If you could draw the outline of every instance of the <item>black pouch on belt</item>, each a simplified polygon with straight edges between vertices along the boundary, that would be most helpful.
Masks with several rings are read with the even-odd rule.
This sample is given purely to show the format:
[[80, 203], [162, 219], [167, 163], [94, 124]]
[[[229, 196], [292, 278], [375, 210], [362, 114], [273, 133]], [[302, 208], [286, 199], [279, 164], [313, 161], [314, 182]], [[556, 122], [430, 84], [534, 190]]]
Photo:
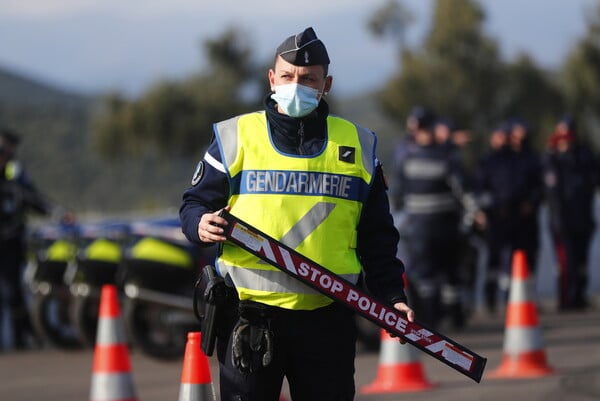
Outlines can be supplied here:
[[272, 308], [260, 303], [249, 301], [239, 301], [239, 318], [233, 330], [232, 347], [232, 363], [241, 373], [246, 374], [251, 373], [262, 367], [268, 366], [271, 362], [273, 357], [273, 336], [269, 326], [272, 315]]

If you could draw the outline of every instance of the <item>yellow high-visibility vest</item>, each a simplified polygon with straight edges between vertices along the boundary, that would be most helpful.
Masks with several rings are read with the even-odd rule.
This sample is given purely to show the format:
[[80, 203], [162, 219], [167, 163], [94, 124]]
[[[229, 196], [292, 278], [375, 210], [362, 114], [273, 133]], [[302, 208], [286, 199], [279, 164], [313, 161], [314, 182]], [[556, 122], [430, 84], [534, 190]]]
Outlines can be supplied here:
[[[375, 166], [375, 150], [376, 138], [373, 133], [342, 118], [331, 116], [327, 117], [327, 139], [323, 149], [319, 154], [311, 156], [284, 154], [273, 146], [264, 112], [254, 112], [215, 124], [215, 134], [222, 153], [223, 164], [230, 181], [230, 199], [231, 213], [353, 283], [357, 281], [362, 268], [356, 252], [357, 229], [363, 205], [370, 189]], [[240, 248], [226, 242], [217, 263], [222, 275], [229, 274], [242, 300], [247, 299], [287, 309], [310, 310], [330, 304], [331, 300]]]

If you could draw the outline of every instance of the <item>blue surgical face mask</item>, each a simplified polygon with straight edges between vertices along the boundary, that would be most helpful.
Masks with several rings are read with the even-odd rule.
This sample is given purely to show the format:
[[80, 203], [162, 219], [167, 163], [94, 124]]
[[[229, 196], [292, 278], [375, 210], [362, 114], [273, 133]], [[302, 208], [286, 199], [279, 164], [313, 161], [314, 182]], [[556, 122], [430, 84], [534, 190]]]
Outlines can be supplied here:
[[319, 100], [319, 91], [316, 89], [295, 83], [280, 85], [275, 86], [275, 92], [271, 96], [286, 114], [292, 117], [303, 117], [311, 113], [318, 106]]

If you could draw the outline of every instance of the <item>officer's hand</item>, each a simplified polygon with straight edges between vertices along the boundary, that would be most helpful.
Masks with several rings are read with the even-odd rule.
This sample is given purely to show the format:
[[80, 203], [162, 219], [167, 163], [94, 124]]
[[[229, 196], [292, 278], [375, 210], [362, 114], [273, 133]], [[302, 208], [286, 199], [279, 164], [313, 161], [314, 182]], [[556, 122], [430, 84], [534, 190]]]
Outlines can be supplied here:
[[[406, 303], [402, 302], [399, 302], [394, 304], [394, 308], [401, 312], [405, 314], [409, 322], [414, 322], [415, 317], [415, 313]], [[400, 343], [404, 344], [405, 342], [406, 341], [401, 338], [399, 338]]]
[[[201, 216], [197, 231], [199, 240], [206, 243], [224, 242], [227, 238], [223, 235], [224, 231], [222, 227], [227, 226], [227, 221], [223, 218], [219, 216], [221, 210], [211, 213], [207, 213]], [[226, 206], [223, 210], [229, 211], [230, 207]]]

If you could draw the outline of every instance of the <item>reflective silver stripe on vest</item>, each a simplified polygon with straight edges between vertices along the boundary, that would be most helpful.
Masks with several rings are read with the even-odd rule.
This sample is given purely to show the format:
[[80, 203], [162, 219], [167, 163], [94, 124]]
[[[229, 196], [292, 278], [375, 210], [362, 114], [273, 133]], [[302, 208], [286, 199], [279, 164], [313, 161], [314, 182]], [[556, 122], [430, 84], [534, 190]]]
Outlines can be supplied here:
[[[234, 281], [234, 285], [239, 288], [248, 288], [253, 290], [295, 294], [318, 294], [318, 291], [312, 289], [295, 278], [286, 274], [278, 270], [261, 270], [236, 267], [219, 261], [219, 266], [223, 274], [222, 268], [226, 271]], [[359, 273], [355, 274], [340, 274], [339, 277], [342, 277], [354, 284], [358, 281]], [[325, 287], [328, 283], [323, 283]]]
[[[373, 175], [375, 165], [374, 160], [375, 156], [374, 154], [375, 150], [376, 136], [370, 131], [358, 125], [355, 125], [357, 129], [359, 140], [361, 144], [362, 152], [362, 160], [364, 167], [371, 176]], [[364, 151], [370, 150], [374, 153], [368, 154]]]
[[405, 211], [410, 214], [433, 213], [437, 213], [453, 211], [457, 210], [457, 201], [451, 193], [444, 193], [440, 194], [409, 194], [405, 196], [404, 201]]
[[90, 400], [93, 401], [131, 400], [135, 400], [136, 398], [132, 377], [129, 373], [94, 373], [92, 380], [90, 394]]
[[312, 207], [282, 238], [281, 242], [293, 249], [295, 249], [323, 222], [336, 206], [336, 203], [319, 202]]
[[442, 161], [430, 159], [409, 159], [404, 163], [403, 170], [404, 174], [407, 179], [428, 180], [432, 180], [442, 178], [447, 174], [447, 165], [445, 161]]
[[214, 129], [221, 144], [221, 148], [223, 152], [223, 163], [226, 167], [230, 166], [235, 160], [237, 155], [238, 129], [238, 121], [243, 116], [237, 116], [232, 118], [215, 124]]

